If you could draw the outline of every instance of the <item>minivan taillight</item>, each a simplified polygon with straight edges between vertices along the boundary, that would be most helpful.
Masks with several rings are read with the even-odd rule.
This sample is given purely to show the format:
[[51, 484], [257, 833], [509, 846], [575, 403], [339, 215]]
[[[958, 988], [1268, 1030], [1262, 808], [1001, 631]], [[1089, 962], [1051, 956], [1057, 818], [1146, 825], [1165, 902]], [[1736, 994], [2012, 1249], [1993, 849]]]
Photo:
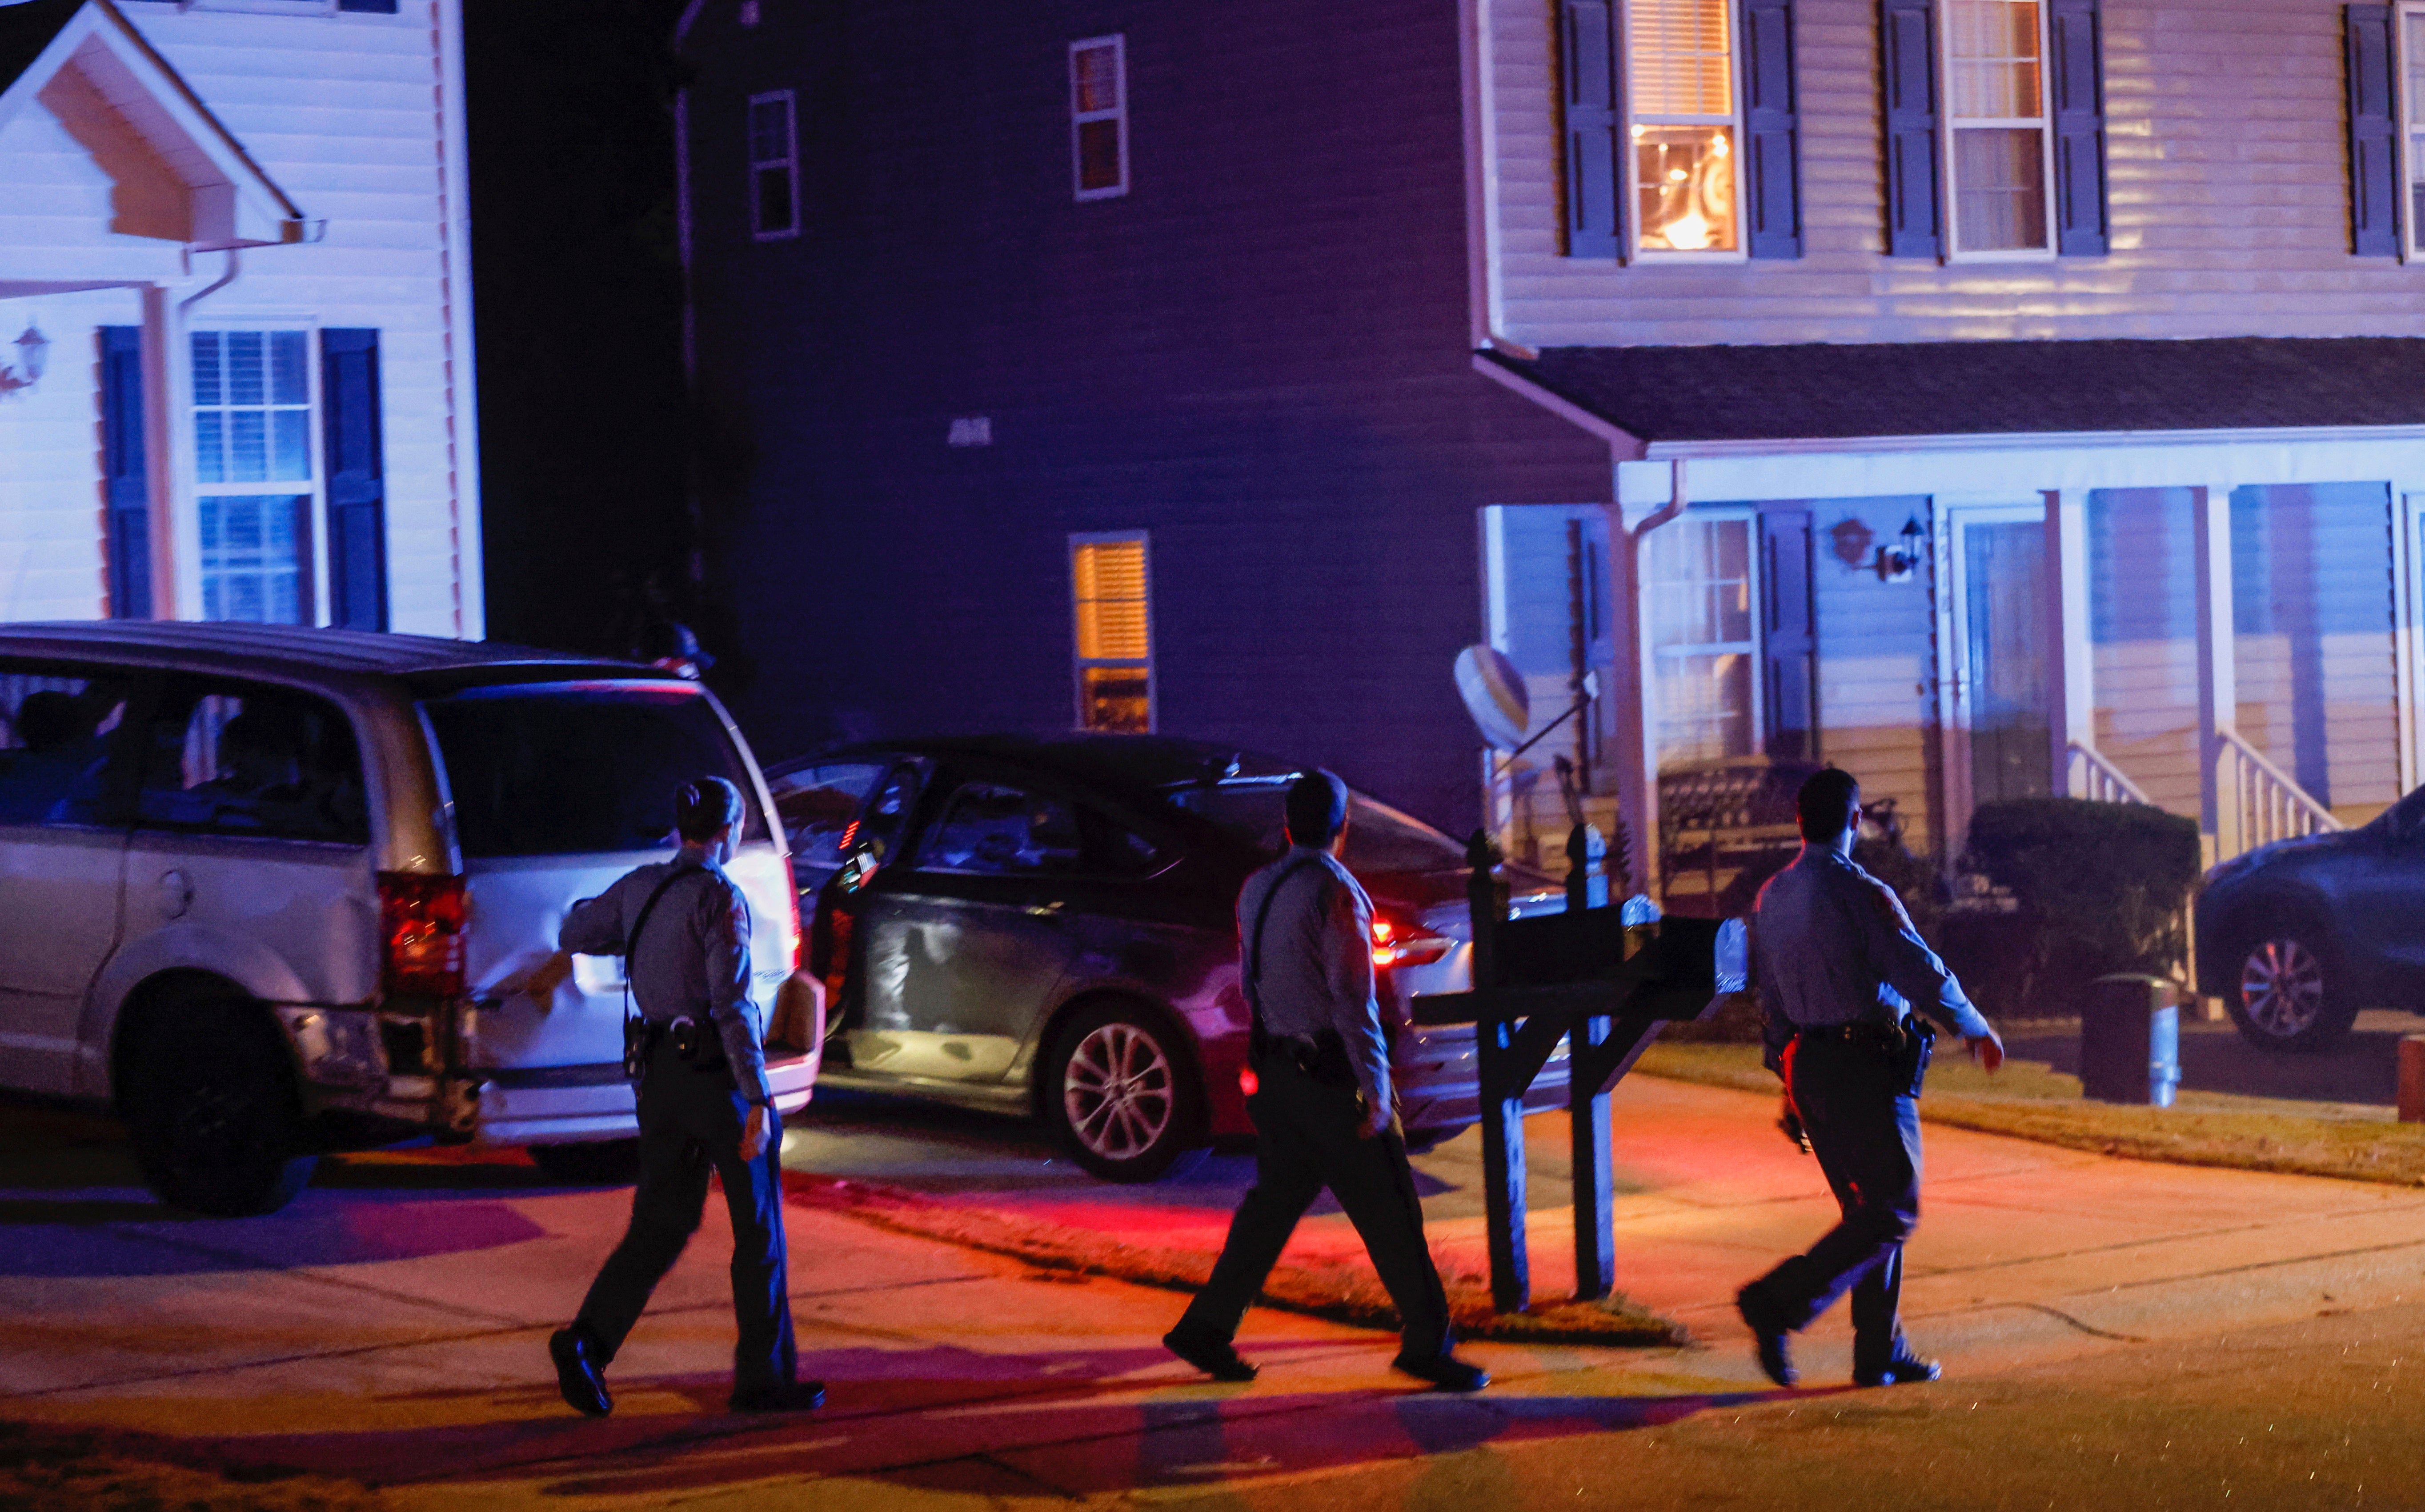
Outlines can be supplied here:
[[794, 937], [793, 970], [796, 974], [806, 968], [808, 950], [795, 878], [788, 856], [784, 863], [785, 894], [790, 903], [791, 922]]
[[1429, 964], [1445, 957], [1453, 947], [1453, 941], [1427, 927], [1376, 910], [1373, 923], [1373, 960], [1376, 968]]
[[383, 871], [378, 877], [380, 907], [383, 982], [388, 995], [416, 997], [458, 997], [465, 993], [467, 896], [464, 877]]

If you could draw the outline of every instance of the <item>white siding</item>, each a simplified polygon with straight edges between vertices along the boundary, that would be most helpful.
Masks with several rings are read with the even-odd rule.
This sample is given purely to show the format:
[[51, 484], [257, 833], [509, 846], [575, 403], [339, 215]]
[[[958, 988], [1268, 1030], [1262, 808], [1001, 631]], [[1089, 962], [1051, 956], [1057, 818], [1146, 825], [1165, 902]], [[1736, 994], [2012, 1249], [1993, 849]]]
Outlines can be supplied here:
[[1871, 567], [1851, 565], [1835, 554], [1829, 533], [1846, 520], [1859, 520], [1878, 543], [1892, 543], [1908, 518], [1929, 518], [1930, 503], [1924, 497], [1795, 501], [1783, 507], [1807, 507], [1816, 534], [1813, 591], [1817, 608], [1822, 756], [1860, 780], [1865, 803], [1893, 797], [1905, 822], [1905, 843], [1915, 853], [1927, 853], [1936, 828], [1931, 802], [1928, 702], [1935, 681], [1934, 619], [1926, 571], [1900, 583], [1884, 582]]
[[1796, 0], [1806, 251], [1801, 261], [1664, 267], [1559, 257], [1550, 0], [1476, 0], [1486, 17], [1485, 103], [1498, 150], [1490, 166], [1499, 252], [1490, 272], [1493, 329], [1521, 343], [1620, 345], [2134, 337], [2425, 335], [2425, 268], [2350, 255], [2341, 6], [2313, 0], [2104, 0], [2112, 253], [2040, 264], [1951, 266], [1884, 257], [1876, 0]]
[[[104, 499], [100, 484], [99, 351], [92, 330], [99, 326], [134, 324], [140, 318], [137, 296], [122, 290], [57, 297], [40, 301], [42, 329], [53, 341], [45, 377], [39, 387], [0, 401], [0, 620], [82, 618], [98, 613], [104, 605]], [[24, 303], [0, 300], [0, 361], [10, 360], [28, 309]]]
[[[195, 308], [191, 327], [262, 321], [379, 330], [391, 623], [400, 632], [478, 634], [476, 482], [473, 475], [469, 312], [457, 298], [467, 273], [456, 228], [465, 186], [450, 180], [461, 145], [447, 138], [455, 0], [403, 0], [400, 16], [301, 16], [175, 8], [137, 1], [122, 9], [305, 217], [329, 223], [324, 242], [246, 249], [239, 279]], [[220, 254], [197, 254], [182, 271], [176, 243], [110, 232], [111, 179], [45, 108], [24, 110], [0, 137], [0, 281], [70, 275], [164, 283], [183, 297], [216, 279], [225, 266]], [[0, 301], [0, 325], [37, 310], [57, 354], [39, 408], [57, 434], [34, 438], [31, 407], [0, 438], [0, 486], [54, 490], [65, 485], [34, 460], [83, 454], [80, 487], [97, 501], [97, 398], [80, 355], [93, 351], [95, 318], [60, 296]], [[99, 577], [84, 559], [97, 549], [98, 503], [81, 538], [37, 576], [62, 585], [44, 613], [96, 615], [105, 611]], [[23, 611], [0, 578], [0, 613], [18, 618]], [[133, 295], [124, 294], [113, 322], [135, 323]]]
[[2184, 488], [2098, 491], [2089, 501], [2089, 582], [2096, 745], [2167, 811], [2195, 819], [2201, 811], [2199, 708], [2192, 490]]

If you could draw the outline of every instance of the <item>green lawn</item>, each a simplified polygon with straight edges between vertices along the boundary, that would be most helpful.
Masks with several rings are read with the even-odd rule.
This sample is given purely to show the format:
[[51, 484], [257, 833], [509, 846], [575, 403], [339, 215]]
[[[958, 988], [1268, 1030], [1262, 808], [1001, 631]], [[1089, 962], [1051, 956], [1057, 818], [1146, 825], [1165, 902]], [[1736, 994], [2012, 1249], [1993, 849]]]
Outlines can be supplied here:
[[[2053, 1071], [2044, 1062], [2009, 1059], [1993, 1077], [1983, 1072], [1953, 1043], [1944, 1043], [1932, 1070], [1919, 1107], [1923, 1121], [2131, 1158], [2335, 1177], [2403, 1185], [2425, 1185], [2425, 1124], [2405, 1124], [2357, 1108], [2185, 1090], [2171, 1110], [2084, 1101], [2078, 1077]], [[1672, 1079], [1765, 1093], [1777, 1091], [1777, 1079], [1759, 1065], [1759, 1046], [1718, 1043], [1654, 1043], [1637, 1062], [1637, 1072]]]

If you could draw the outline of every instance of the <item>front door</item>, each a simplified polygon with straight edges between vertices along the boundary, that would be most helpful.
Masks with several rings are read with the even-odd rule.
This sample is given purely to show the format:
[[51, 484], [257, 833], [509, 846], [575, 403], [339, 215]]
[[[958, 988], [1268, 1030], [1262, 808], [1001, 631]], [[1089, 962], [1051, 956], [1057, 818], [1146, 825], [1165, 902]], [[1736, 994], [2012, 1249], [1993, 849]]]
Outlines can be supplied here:
[[1969, 814], [1983, 803], [2053, 795], [2051, 635], [2048, 610], [2048, 564], [2043, 505], [1954, 506], [1947, 515], [1951, 594], [1942, 624], [1950, 700], [1946, 772], [1950, 807], [1965, 830]]

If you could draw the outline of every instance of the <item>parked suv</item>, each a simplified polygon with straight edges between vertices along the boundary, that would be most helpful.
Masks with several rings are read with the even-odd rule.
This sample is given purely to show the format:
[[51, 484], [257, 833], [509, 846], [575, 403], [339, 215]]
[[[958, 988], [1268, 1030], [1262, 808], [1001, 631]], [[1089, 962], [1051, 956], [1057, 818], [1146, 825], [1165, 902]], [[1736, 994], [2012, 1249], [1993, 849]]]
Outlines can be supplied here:
[[2325, 1049], [2345, 1037], [2361, 1007], [2425, 1005], [2425, 797], [2421, 787], [2362, 827], [2274, 843], [2238, 857], [2209, 871], [2193, 907], [2200, 993], [2222, 997], [2240, 1033], [2253, 1042], [2277, 1050]]
[[[274, 1210], [302, 1187], [316, 1153], [423, 1135], [529, 1146], [540, 1164], [569, 1177], [600, 1174], [637, 1129], [621, 1065], [621, 963], [580, 956], [564, 980], [547, 966], [566, 908], [671, 847], [671, 797], [680, 781], [712, 772], [737, 783], [749, 808], [731, 873], [753, 906], [752, 969], [763, 1006], [794, 971], [798, 929], [787, 863], [761, 775], [730, 720], [704, 689], [647, 670], [490, 645], [285, 627], [115, 622], [0, 627], [0, 1086], [115, 1105], [128, 1122], [146, 1179], [164, 1201], [209, 1214]], [[818, 1031], [769, 1058], [779, 1107], [805, 1105], [816, 1071]]]
[[[1280, 849], [1284, 789], [1300, 768], [1224, 746], [1160, 737], [1096, 736], [1049, 740], [977, 738], [859, 746], [777, 765], [768, 772], [811, 923], [811, 968], [824, 976], [834, 1014], [827, 1080], [1040, 1118], [1087, 1170], [1116, 1181], [1152, 1181], [1215, 1138], [1250, 1134], [1241, 1085], [1247, 1034], [1233, 907], [1244, 879]], [[1472, 1027], [1412, 1027], [1405, 999], [1469, 986], [1470, 937], [1463, 846], [1423, 822], [1356, 793], [1343, 859], [1374, 899], [1378, 996], [1393, 1040], [1393, 1073], [1410, 1141], [1420, 1146], [1468, 1127], [1480, 1114]], [[1544, 876], [1514, 873], [1518, 913], [1562, 909], [1563, 897]], [[1529, 1094], [1532, 1109], [1565, 1106], [1564, 1047]]]

